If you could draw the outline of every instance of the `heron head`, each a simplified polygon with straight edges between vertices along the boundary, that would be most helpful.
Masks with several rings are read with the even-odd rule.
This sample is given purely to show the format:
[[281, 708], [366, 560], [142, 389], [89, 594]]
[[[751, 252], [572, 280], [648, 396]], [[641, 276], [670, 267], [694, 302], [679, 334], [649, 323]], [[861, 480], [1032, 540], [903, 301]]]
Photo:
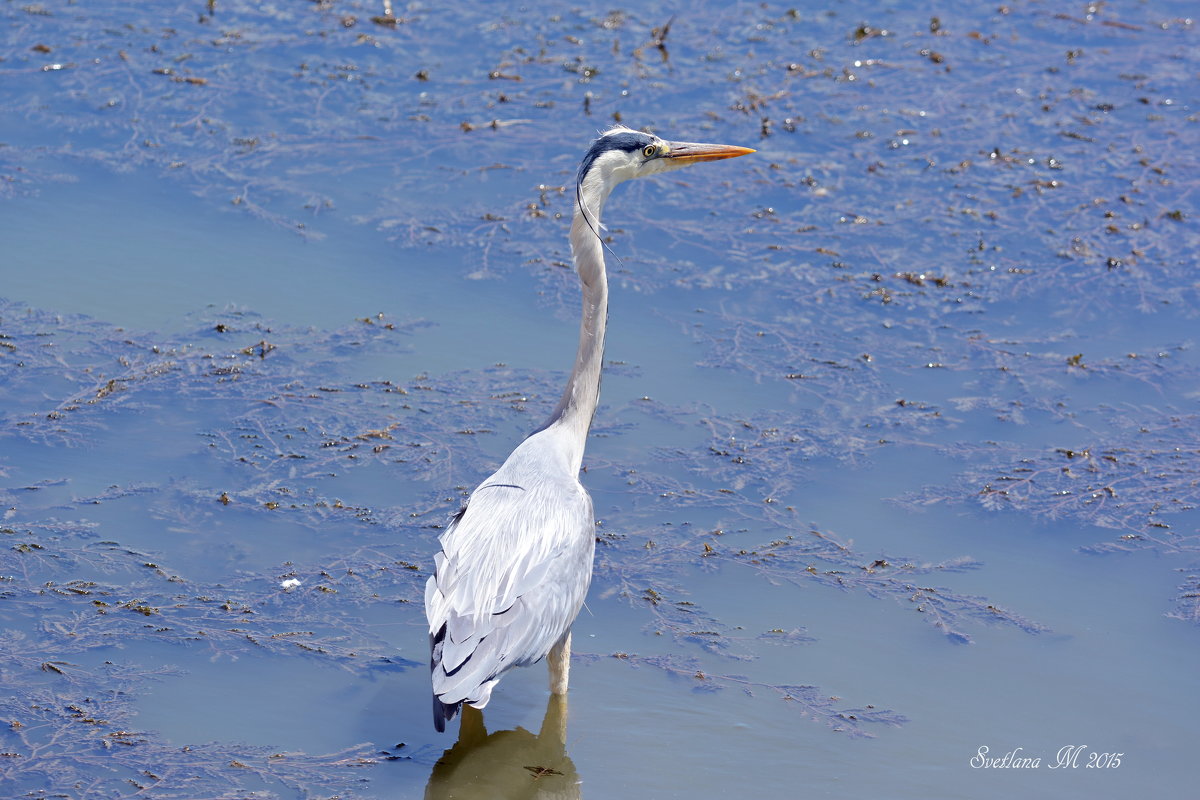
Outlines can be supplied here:
[[607, 131], [595, 141], [581, 163], [578, 178], [579, 187], [587, 194], [594, 192], [603, 197], [616, 185], [622, 181], [677, 169], [696, 163], [730, 158], [756, 152], [752, 149], [737, 146], [668, 141], [654, 135], [619, 126]]

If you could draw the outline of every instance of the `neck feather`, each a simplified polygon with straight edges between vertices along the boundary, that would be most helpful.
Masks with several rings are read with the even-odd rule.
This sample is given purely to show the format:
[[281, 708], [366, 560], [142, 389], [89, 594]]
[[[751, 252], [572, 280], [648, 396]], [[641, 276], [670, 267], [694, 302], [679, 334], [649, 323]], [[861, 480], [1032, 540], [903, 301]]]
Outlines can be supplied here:
[[587, 207], [586, 218], [577, 203], [570, 234], [571, 251], [582, 286], [582, 313], [579, 344], [573, 370], [558, 405], [542, 430], [555, 429], [568, 443], [570, 460], [575, 473], [580, 468], [587, 436], [598, 402], [602, 368], [608, 305], [608, 288], [602, 245], [598, 235], [600, 229], [599, 214], [604, 199], [596, 198], [591, 202], [583, 200]]

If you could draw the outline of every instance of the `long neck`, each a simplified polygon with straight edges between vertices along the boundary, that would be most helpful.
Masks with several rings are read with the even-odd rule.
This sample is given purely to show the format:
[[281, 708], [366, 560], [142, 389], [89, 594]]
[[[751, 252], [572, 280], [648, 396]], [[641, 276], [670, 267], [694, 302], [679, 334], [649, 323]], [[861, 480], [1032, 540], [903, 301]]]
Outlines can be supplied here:
[[608, 286], [601, 241], [594, 230], [599, 231], [599, 202], [589, 208], [590, 227], [577, 206], [570, 234], [571, 249], [582, 286], [582, 314], [579, 343], [574, 367], [558, 405], [542, 429], [557, 427], [568, 443], [570, 459], [576, 473], [581, 465], [587, 436], [598, 402], [600, 386], [608, 305]]

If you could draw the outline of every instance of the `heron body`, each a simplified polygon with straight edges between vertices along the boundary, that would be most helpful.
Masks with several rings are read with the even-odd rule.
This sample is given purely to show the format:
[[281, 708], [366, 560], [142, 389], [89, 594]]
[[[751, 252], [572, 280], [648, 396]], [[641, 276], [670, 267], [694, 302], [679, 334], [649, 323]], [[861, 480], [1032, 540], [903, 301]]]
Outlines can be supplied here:
[[575, 209], [570, 234], [571, 250], [582, 286], [583, 304], [579, 345], [574, 367], [559, 403], [545, 424], [518, 445], [497, 471], [480, 484], [440, 538], [441, 551], [435, 555], [435, 572], [427, 582], [425, 602], [429, 626], [435, 727], [441, 732], [464, 703], [483, 709], [501, 676], [512, 667], [529, 665], [549, 656], [552, 693], [561, 694], [567, 690], [571, 628], [590, 585], [595, 539], [595, 524], [591, 499], [578, 479], [587, 437], [599, 396], [608, 302], [608, 290], [600, 231], [600, 215], [611, 190], [624, 180], [671, 170], [696, 162], [728, 158], [754, 152], [742, 147], [668, 142], [657, 137], [618, 126], [602, 135], [587, 152], [578, 171]]

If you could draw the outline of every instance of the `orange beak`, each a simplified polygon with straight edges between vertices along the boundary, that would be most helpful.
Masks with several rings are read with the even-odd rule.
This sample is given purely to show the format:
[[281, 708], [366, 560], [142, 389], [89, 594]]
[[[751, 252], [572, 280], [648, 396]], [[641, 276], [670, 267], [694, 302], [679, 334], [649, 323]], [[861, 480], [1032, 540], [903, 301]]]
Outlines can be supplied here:
[[754, 149], [744, 147], [728, 145], [682, 142], [670, 142], [670, 151], [661, 157], [681, 163], [692, 163], [706, 161], [712, 161], [737, 157], [756, 152]]

